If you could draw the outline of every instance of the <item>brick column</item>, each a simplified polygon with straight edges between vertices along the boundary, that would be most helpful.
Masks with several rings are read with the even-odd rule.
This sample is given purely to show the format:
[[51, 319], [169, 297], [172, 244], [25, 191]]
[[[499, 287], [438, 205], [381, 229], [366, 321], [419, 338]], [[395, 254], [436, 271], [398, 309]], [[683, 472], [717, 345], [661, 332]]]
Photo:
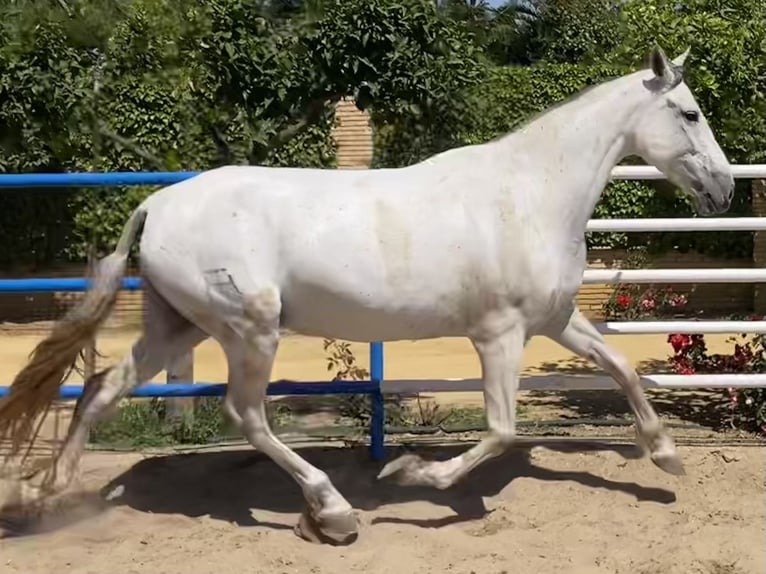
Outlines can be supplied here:
[[[753, 215], [759, 217], [766, 217], [766, 180], [754, 180], [752, 183], [752, 199]], [[766, 231], [756, 231], [754, 235], [753, 266], [757, 268], [766, 268]], [[766, 313], [766, 284], [757, 282], [754, 286], [754, 299], [753, 306], [755, 312], [761, 314]]]
[[358, 169], [369, 168], [373, 155], [373, 140], [369, 114], [358, 110], [351, 99], [342, 99], [336, 106], [335, 125], [333, 129], [333, 136], [337, 145], [336, 152], [337, 168], [342, 169]]

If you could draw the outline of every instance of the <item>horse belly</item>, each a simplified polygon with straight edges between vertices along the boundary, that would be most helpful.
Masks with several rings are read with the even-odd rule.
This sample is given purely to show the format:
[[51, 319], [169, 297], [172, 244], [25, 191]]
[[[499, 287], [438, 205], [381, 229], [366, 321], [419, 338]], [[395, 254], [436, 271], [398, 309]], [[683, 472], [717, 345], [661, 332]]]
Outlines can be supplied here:
[[372, 282], [367, 286], [361, 285], [355, 290], [333, 289], [316, 285], [296, 284], [284, 287], [282, 291], [282, 325], [289, 330], [310, 336], [325, 337], [361, 342], [424, 339], [445, 336], [459, 336], [465, 334], [466, 326], [452, 304], [453, 299], [447, 294], [436, 295], [429, 298], [408, 297], [406, 289], [390, 290]]

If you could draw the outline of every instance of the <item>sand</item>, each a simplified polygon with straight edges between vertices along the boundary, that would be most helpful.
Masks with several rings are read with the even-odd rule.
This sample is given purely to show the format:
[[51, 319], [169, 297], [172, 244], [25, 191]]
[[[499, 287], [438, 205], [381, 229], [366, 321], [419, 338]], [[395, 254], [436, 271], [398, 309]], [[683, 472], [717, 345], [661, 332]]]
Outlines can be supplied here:
[[[659, 471], [647, 459], [626, 460], [616, 452], [566, 453], [544, 450], [531, 454], [515, 451], [476, 470], [465, 482], [445, 491], [401, 486], [374, 479], [381, 464], [370, 461], [365, 449], [310, 445], [300, 449], [300, 454], [325, 471], [360, 514], [360, 538], [348, 547], [317, 546], [298, 539], [291, 531], [304, 505], [299, 489], [274, 463], [247, 447], [210, 450], [190, 454], [86, 453], [79, 493], [64, 500], [58, 511], [24, 527], [6, 522], [7, 532], [23, 535], [0, 540], [0, 573], [177, 573], [330, 574], [348, 572], [391, 574], [603, 573], [608, 574], [750, 574], [766, 571], [766, 554], [763, 549], [765, 460], [763, 446], [689, 445], [679, 447], [688, 475], [674, 478]], [[387, 375], [392, 378], [477, 377], [479, 366], [467, 341], [443, 339], [424, 343], [400, 343], [386, 346]], [[321, 380], [327, 376], [320, 341], [289, 336], [281, 347], [274, 378]], [[533, 339], [524, 361], [528, 372], [582, 368], [582, 363], [552, 343]], [[667, 357], [669, 347], [662, 336], [612, 337], [635, 363], [650, 366]], [[2, 336], [0, 362], [6, 381], [21, 364], [37, 338]], [[198, 348], [195, 367], [198, 380], [220, 381], [224, 376], [222, 355], [212, 342]], [[112, 359], [128, 350], [133, 334], [112, 333], [101, 338], [98, 347]], [[444, 459], [468, 447], [462, 446], [417, 447], [417, 451]], [[480, 403], [479, 393], [448, 393], [446, 401]], [[358, 356], [366, 363], [366, 347], [355, 346]], [[711, 337], [713, 347], [724, 346], [724, 337]], [[545, 413], [553, 417], [562, 412], [558, 406]], [[401, 453], [391, 446], [388, 459]]]
[[[463, 483], [445, 491], [406, 487], [374, 480], [378, 465], [370, 462], [364, 450], [301, 448], [305, 458], [324, 469], [360, 514], [360, 538], [348, 547], [317, 546], [296, 538], [291, 530], [304, 504], [298, 489], [272, 462], [248, 449], [197, 454], [145, 457], [135, 454], [88, 454], [85, 459], [84, 487], [123, 494], [108, 503], [95, 494], [43, 523], [48, 532], [0, 541], [0, 573], [169, 573], [332, 574], [346, 572], [390, 574], [493, 574], [512, 573], [525, 574], [753, 574], [764, 571], [764, 458], [762, 448], [680, 448], [689, 473], [681, 478], [666, 476], [646, 460], [625, 460], [614, 452], [578, 454], [543, 451], [528, 458], [517, 451], [481, 467]], [[440, 448], [435, 457], [453, 455], [458, 448]]]

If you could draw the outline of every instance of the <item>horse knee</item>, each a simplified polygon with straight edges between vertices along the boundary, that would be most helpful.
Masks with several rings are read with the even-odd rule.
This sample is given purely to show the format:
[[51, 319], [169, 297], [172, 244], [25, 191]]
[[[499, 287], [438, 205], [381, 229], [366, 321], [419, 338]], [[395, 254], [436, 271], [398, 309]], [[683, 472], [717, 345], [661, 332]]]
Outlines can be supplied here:
[[604, 344], [594, 345], [594, 348], [590, 351], [591, 358], [595, 363], [618, 379], [627, 383], [638, 382], [638, 375], [635, 369], [624, 354]]

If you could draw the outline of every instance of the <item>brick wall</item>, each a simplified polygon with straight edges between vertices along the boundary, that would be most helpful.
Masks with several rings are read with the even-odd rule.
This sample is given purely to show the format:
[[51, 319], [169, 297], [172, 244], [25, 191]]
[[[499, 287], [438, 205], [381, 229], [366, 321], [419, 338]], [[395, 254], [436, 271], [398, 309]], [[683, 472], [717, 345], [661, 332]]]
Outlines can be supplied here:
[[352, 100], [341, 100], [336, 107], [336, 121], [333, 134], [337, 147], [336, 155], [338, 168], [343, 169], [359, 169], [369, 167], [373, 154], [372, 129], [370, 125], [368, 114], [357, 109]]

